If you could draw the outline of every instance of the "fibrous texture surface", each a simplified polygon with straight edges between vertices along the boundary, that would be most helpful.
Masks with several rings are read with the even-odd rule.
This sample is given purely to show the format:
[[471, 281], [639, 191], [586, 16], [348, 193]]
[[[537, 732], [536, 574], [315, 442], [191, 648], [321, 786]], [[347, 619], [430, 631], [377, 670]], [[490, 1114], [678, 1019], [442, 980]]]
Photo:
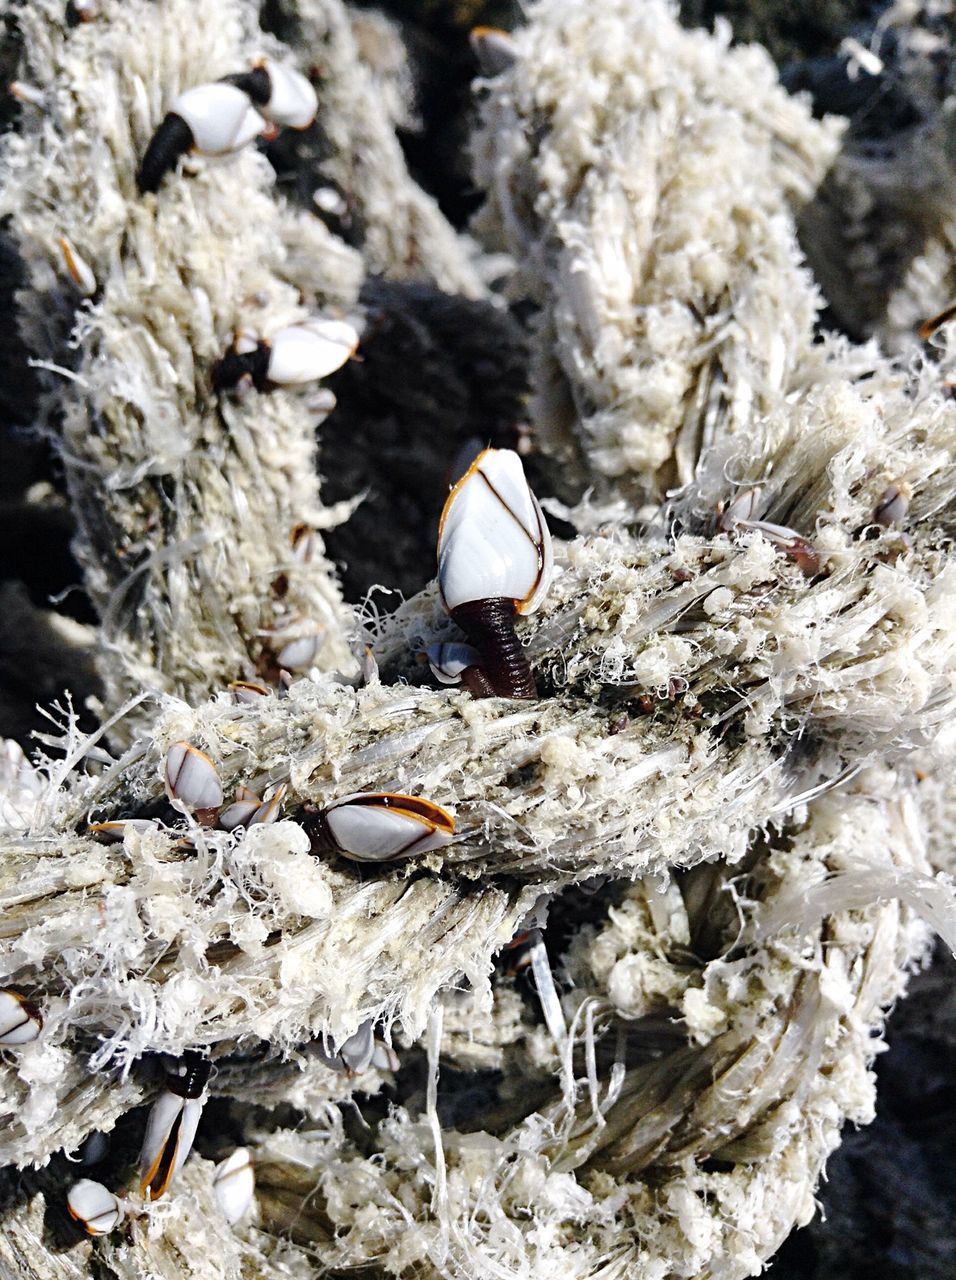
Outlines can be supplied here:
[[[34, 765], [11, 746], [0, 760], [0, 980], [42, 1009], [42, 1033], [5, 1057], [1, 1162], [30, 1172], [5, 1182], [3, 1261], [15, 1276], [304, 1276], [347, 1268], [369, 1275], [480, 1278], [742, 1277], [757, 1273], [793, 1227], [813, 1216], [815, 1188], [844, 1123], [871, 1119], [881, 1023], [937, 933], [956, 943], [952, 864], [956, 475], [956, 408], [938, 364], [815, 335], [817, 292], [797, 249], [794, 218], [832, 160], [841, 130], [783, 92], [763, 51], [680, 26], [665, 3], [536, 4], [482, 94], [476, 170], [486, 189], [483, 259], [409, 182], [393, 127], [408, 120], [396, 34], [325, 0], [274, 5], [270, 23], [296, 50], [261, 32], [253, 3], [107, 0], [79, 27], [45, 1], [5, 7], [23, 35], [23, 76], [40, 94], [5, 143], [4, 207], [27, 267], [21, 327], [45, 368], [43, 423], [62, 449], [90, 593], [99, 610], [100, 727], [90, 734], [63, 705]], [[498, 438], [521, 379], [500, 348], [517, 322], [485, 295], [492, 247], [513, 257], [505, 284], [529, 326], [535, 384], [530, 409], [559, 496], [590, 494], [570, 510], [547, 599], [519, 628], [541, 694], [536, 701], [480, 700], [430, 679], [424, 648], [461, 638], [430, 585], [387, 615], [345, 604], [319, 532], [352, 512], [354, 492], [323, 505], [315, 456], [329, 393], [213, 394], [210, 369], [237, 329], [268, 334], [316, 309], [351, 317], [364, 331], [358, 359], [334, 384], [357, 441], [408, 442], [432, 486], [472, 437]], [[153, 196], [136, 195], [134, 169], [176, 92], [241, 69], [260, 52], [316, 71], [322, 136], [288, 151], [297, 190], [330, 182], [350, 212], [350, 244], [310, 212], [284, 204], [263, 154], [186, 159]], [[149, 1205], [132, 1192], [126, 1231], [54, 1248], [41, 1224], [61, 1219], [73, 1151], [121, 1190], [168, 1061], [203, 1051], [215, 1066], [194, 1156], [165, 1198]], [[406, 862], [358, 864], [330, 852], [319, 815], [329, 803], [363, 791], [421, 796], [455, 815], [454, 840]], [[247, 789], [275, 800], [277, 821], [224, 829], [216, 812], [193, 814], [169, 786], [168, 751], [183, 742], [204, 753], [230, 804]], [[430, 517], [393, 475], [394, 511], [355, 527], [352, 595], [361, 579], [362, 539], [420, 548]], [[444, 437], [415, 436], [414, 407], [429, 396], [400, 368], [409, 349], [471, 413]], [[232, 1228], [216, 1205], [213, 1163], [240, 1142], [251, 1150], [258, 1185], [251, 1213]], [[308, 622], [325, 628], [316, 659], [298, 679], [278, 678], [276, 650]], [[365, 1071], [337, 1054], [371, 1024], [381, 1052]], [[468, 396], [467, 364], [507, 367], [501, 386]], [[80, 301], [59, 238], [86, 262], [96, 286]], [[262, 684], [246, 696], [226, 687], [239, 676]], [[113, 1154], [88, 1154], [108, 1132]]]
[[588, 474], [633, 498], [659, 497], [663, 486], [689, 480], [700, 452], [718, 431], [741, 431], [800, 385], [813, 337], [816, 294], [796, 243], [793, 213], [811, 194], [836, 153], [841, 130], [839, 121], [813, 122], [807, 106], [782, 92], [769, 57], [757, 46], [729, 50], [730, 31], [683, 33], [662, 5], [604, 4], [599, 20], [572, 2], [548, 5], [516, 38], [518, 57], [488, 95], [476, 144], [477, 173], [488, 194], [482, 225], [516, 256], [520, 269], [515, 284], [541, 305], [536, 334], [534, 415], [546, 449], [578, 455]]

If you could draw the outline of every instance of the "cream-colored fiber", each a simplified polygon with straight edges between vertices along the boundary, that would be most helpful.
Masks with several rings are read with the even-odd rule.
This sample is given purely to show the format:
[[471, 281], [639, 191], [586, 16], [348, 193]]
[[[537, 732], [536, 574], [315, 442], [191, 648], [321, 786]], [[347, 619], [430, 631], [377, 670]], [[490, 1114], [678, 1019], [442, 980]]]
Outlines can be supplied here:
[[409, 179], [395, 129], [411, 124], [408, 90], [402, 90], [404, 59], [396, 52], [397, 34], [380, 16], [356, 11], [352, 16], [339, 0], [282, 0], [278, 6], [288, 30], [288, 39], [297, 50], [307, 50], [312, 63], [318, 65], [319, 120], [331, 153], [321, 163], [321, 178], [331, 180], [348, 204], [350, 221], [358, 225], [364, 259], [370, 272], [394, 279], [429, 280], [445, 291], [478, 298], [484, 294], [476, 246], [452, 230], [434, 200]]
[[[282, 391], [218, 405], [209, 392], [209, 368], [239, 325], [277, 326], [317, 308], [352, 315], [365, 269], [417, 279], [401, 245], [433, 245], [428, 271], [445, 287], [478, 294], [483, 267], [408, 182], [393, 129], [407, 106], [391, 28], [360, 29], [333, 0], [300, 0], [277, 8], [300, 66], [328, 64], [319, 82], [330, 179], [353, 189], [369, 226], [361, 254], [277, 197], [266, 161], [252, 149], [217, 162], [192, 158], [151, 197], [136, 196], [133, 175], [151, 132], [177, 89], [240, 69], [256, 51], [286, 56], [247, 0], [105, 0], [95, 21], [68, 29], [54, 0], [20, 6], [25, 79], [45, 96], [5, 141], [4, 207], [27, 263], [22, 328], [47, 370], [43, 423], [62, 443], [105, 684], [99, 729], [87, 733], [64, 702], [31, 764], [11, 745], [0, 756], [0, 978], [42, 1008], [39, 1039], [1, 1057], [0, 1163], [31, 1172], [0, 1174], [1, 1262], [15, 1276], [296, 1278], [338, 1269], [424, 1280], [668, 1280], [754, 1276], [794, 1226], [813, 1216], [815, 1188], [844, 1123], [870, 1120], [882, 1020], [938, 932], [956, 938], [953, 861], [956, 407], [937, 365], [812, 336], [817, 294], [796, 250], [791, 214], [820, 180], [840, 133], [781, 92], [764, 52], [680, 28], [663, 3], [619, 0], [591, 9], [548, 0], [531, 7], [512, 68], [484, 88], [478, 168], [490, 193], [483, 220], [519, 258], [508, 288], [537, 302], [537, 375], [557, 366], [577, 408], [563, 423], [534, 409], [563, 492], [582, 495], [543, 607], [517, 623], [542, 695], [535, 701], [480, 700], [430, 681], [422, 649], [458, 635], [432, 585], [386, 617], [344, 606], [325, 555], [292, 561], [290, 529], [348, 515], [321, 505], [315, 453], [316, 400]], [[59, 1214], [78, 1167], [64, 1160], [93, 1131], [111, 1132], [118, 1150], [103, 1176], [120, 1192], [161, 1077], [157, 1055], [205, 1049], [215, 1066], [195, 1157], [156, 1205], [130, 1195], [130, 1231], [56, 1250], [38, 1224]], [[319, 850], [317, 810], [348, 793], [378, 790], [421, 795], [455, 813], [454, 842], [410, 862], [359, 866]], [[209, 754], [229, 804], [240, 785], [282, 800], [278, 822], [225, 832], [171, 808], [163, 788], [166, 751], [182, 740]], [[293, 610], [329, 628], [315, 670], [242, 703], [228, 689]], [[210, 1198], [212, 1165], [240, 1141], [253, 1150], [258, 1190], [248, 1218], [228, 1229]], [[352, 1075], [333, 1056], [367, 1022], [400, 1058]], [[734, 527], [726, 508], [754, 485], [753, 516], [807, 540], [816, 562], [801, 566], [765, 526]], [[80, 303], [58, 256], [63, 233], [91, 267], [101, 292]], [[105, 845], [90, 822], [148, 820]], [[683, 480], [644, 527], [633, 508]], [[876, 520], [890, 485], [907, 496], [898, 519]]]
[[818, 298], [797, 246], [793, 213], [812, 193], [835, 156], [842, 127], [836, 119], [814, 122], [808, 106], [781, 91], [769, 56], [756, 45], [729, 50], [730, 28], [718, 21], [716, 36], [682, 30], [665, 0], [640, 5], [621, 0], [586, 7], [569, 0], [536, 5], [533, 20], [516, 35], [517, 60], [488, 89], [475, 146], [477, 176], [487, 195], [479, 228], [515, 257], [519, 269], [510, 287], [537, 302], [533, 420], [546, 451], [578, 455], [593, 478], [630, 499], [660, 496], [663, 486], [690, 481], [700, 451], [719, 433], [740, 433], [803, 383]]

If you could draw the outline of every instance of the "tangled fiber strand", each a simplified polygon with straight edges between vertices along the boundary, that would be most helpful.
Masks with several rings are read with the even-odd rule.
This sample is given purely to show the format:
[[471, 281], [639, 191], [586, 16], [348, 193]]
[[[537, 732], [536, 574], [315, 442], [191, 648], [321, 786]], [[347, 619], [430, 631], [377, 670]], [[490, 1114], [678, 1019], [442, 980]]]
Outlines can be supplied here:
[[570, 2], [537, 4], [531, 22], [517, 34], [515, 63], [489, 84], [475, 146], [476, 176], [487, 194], [479, 229], [514, 256], [520, 267], [510, 288], [537, 303], [532, 414], [544, 449], [578, 462], [603, 491], [656, 500], [668, 485], [690, 481], [697, 459], [718, 431], [740, 433], [807, 380], [800, 368], [810, 355], [818, 298], [797, 244], [793, 213], [813, 192], [836, 153], [842, 126], [835, 118], [815, 123], [805, 105], [780, 89], [770, 57], [757, 46], [729, 49], [730, 28], [718, 22], [716, 36], [680, 29], [672, 8], [661, 0], [640, 7], [624, 0], [586, 8]]
[[[293, 283], [301, 264], [309, 304], [353, 305], [364, 264], [318, 224], [274, 201], [263, 160], [250, 152], [168, 182], [153, 200], [132, 195], [134, 164], [171, 93], [280, 47], [256, 31], [254, 5], [105, 4], [100, 21], [70, 32], [49, 0], [20, 14], [27, 64], [49, 104], [8, 141], [9, 199], [29, 271], [24, 323], [50, 361], [67, 359], [76, 299], [41, 314], [64, 228], [103, 292], [81, 308], [74, 376], [48, 385], [47, 418], [61, 427], [92, 595], [101, 605], [107, 716], [92, 735], [65, 709], [37, 767], [4, 755], [0, 883], [4, 913], [1, 975], [43, 1005], [43, 1035], [4, 1061], [4, 1160], [19, 1166], [47, 1162], [8, 1212], [14, 1257], [39, 1249], [43, 1200], [63, 1200], [61, 1157], [94, 1130], [116, 1129], [157, 1090], [154, 1055], [204, 1047], [217, 1066], [212, 1088], [255, 1157], [257, 1221], [227, 1233], [212, 1204], [210, 1164], [195, 1158], [172, 1193], [122, 1235], [68, 1254], [60, 1275], [94, 1264], [112, 1277], [218, 1274], [270, 1277], [347, 1267], [435, 1277], [740, 1277], [757, 1272], [793, 1225], [813, 1213], [813, 1190], [844, 1121], [869, 1119], [882, 1014], [927, 952], [925, 917], [952, 936], [953, 886], [932, 868], [952, 846], [946, 784], [951, 761], [955, 408], [932, 364], [894, 365], [874, 349], [811, 340], [816, 295], [794, 249], [791, 209], [810, 195], [838, 136], [779, 91], [763, 54], [677, 28], [665, 6], [614, 3], [588, 14], [555, 0], [535, 6], [510, 71], [486, 89], [482, 171], [499, 175], [489, 211], [530, 255], [513, 282], [543, 309], [536, 339], [544, 366], [552, 327], [576, 412], [544, 443], [562, 456], [572, 492], [604, 476], [606, 497], [653, 498], [675, 478], [683, 485], [649, 527], [635, 534], [635, 511], [580, 504], [545, 606], [520, 626], [543, 697], [525, 705], [427, 687], [420, 649], [455, 634], [431, 587], [367, 630], [372, 652], [358, 677], [348, 662], [357, 627], [321, 555], [290, 564], [289, 527], [333, 519], [317, 502], [311, 417], [304, 401], [282, 393], [216, 408], [206, 399], [209, 367], [260, 292], [262, 328], [303, 314]], [[411, 791], [455, 811], [456, 840], [409, 864], [359, 868], [313, 850], [314, 811], [352, 791]], [[170, 808], [162, 784], [166, 750], [183, 739], [208, 752], [226, 791], [285, 788], [280, 822], [231, 832], [206, 828]], [[223, 686], [251, 669], [289, 594], [330, 629], [320, 671], [246, 704]], [[598, 323], [583, 346], [580, 314], [616, 274], [588, 275], [605, 250], [647, 284], [648, 333]], [[367, 1021], [402, 1045], [401, 1069], [349, 1078], [326, 1058]], [[354, 65], [341, 10], [309, 1], [287, 11], [337, 58]], [[529, 997], [495, 958], [546, 901], [554, 919], [532, 931]], [[793, 531], [813, 552], [803, 566], [756, 526], [719, 515], [755, 485], [756, 518]], [[671, 174], [652, 209], [629, 201], [649, 149], [653, 139]], [[382, 269], [401, 271], [401, 245], [417, 233], [412, 201], [374, 251]], [[610, 237], [615, 214], [650, 218], [653, 271], [635, 241]], [[106, 199], [94, 208], [87, 187], [66, 219], [58, 193], [103, 167]], [[704, 217], [725, 208], [734, 163], [754, 181], [728, 220]], [[89, 822], [137, 818], [116, 845], [96, 842]], [[124, 588], [133, 546], [145, 553], [138, 609]], [[891, 522], [875, 518], [889, 484], [907, 496]], [[585, 64], [608, 93], [580, 111]], [[343, 139], [358, 146], [360, 102], [347, 98]], [[353, 181], [368, 211], [382, 209], [372, 176]], [[697, 100], [703, 160], [681, 123]], [[668, 316], [684, 338], [654, 350]], [[613, 139], [614, 174], [594, 158]], [[366, 136], [388, 135], [386, 107]], [[648, 400], [641, 379], [668, 374]], [[391, 1105], [367, 1100], [388, 1081]], [[578, 190], [561, 167], [573, 151]]]
[[[101, 620], [100, 665], [111, 709], [142, 688], [164, 688], [194, 699], [253, 670], [267, 638], [291, 619], [304, 616], [326, 629], [320, 664], [338, 668], [347, 662], [350, 620], [319, 544], [310, 563], [300, 565], [291, 554], [290, 531], [299, 523], [320, 527], [336, 517], [319, 502], [313, 413], [300, 395], [280, 392], [240, 405], [216, 401], [210, 387], [210, 370], [239, 328], [268, 333], [305, 315], [289, 271], [286, 243], [293, 236], [312, 259], [315, 303], [351, 304], [362, 280], [361, 260], [314, 219], [290, 213], [272, 199], [270, 166], [253, 151], [201, 166], [187, 181], [167, 182], [156, 196], [138, 197], [133, 183], [139, 158], [173, 96], [184, 88], [242, 69], [262, 46], [252, 7], [236, 3], [107, 6], [99, 21], [67, 29], [60, 3], [51, 3], [6, 6], [24, 34], [24, 77], [44, 94], [42, 106], [24, 108], [21, 131], [4, 136], [2, 209], [11, 214], [29, 278], [20, 315], [27, 344], [50, 365], [47, 418], [58, 442], [78, 526], [77, 552]], [[60, 238], [86, 263], [96, 286], [84, 301], [68, 273]], [[272, 587], [281, 573], [287, 587], [280, 603]], [[245, 216], [235, 217], [238, 192]]]

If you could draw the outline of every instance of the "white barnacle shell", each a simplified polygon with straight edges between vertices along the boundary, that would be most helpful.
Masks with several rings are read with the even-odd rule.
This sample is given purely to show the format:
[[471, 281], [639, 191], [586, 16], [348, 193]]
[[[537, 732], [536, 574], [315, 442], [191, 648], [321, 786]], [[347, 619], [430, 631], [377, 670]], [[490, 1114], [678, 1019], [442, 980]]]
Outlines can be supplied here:
[[96, 291], [97, 285], [95, 277], [89, 265], [80, 255], [67, 237], [61, 236], [58, 240], [60, 251], [66, 268], [78, 290], [85, 297], [92, 296]]
[[513, 37], [505, 30], [488, 26], [476, 26], [469, 32], [469, 43], [476, 58], [483, 76], [494, 77], [506, 70], [514, 63], [518, 55]]
[[44, 1021], [37, 1007], [14, 990], [3, 988], [0, 992], [0, 1047], [9, 1047], [20, 1046], [33, 1041], [39, 1036]]
[[465, 603], [498, 598], [514, 600], [517, 613], [530, 613], [539, 606], [548, 588], [553, 570], [552, 540], [540, 506], [528, 486], [519, 456], [513, 450], [485, 449], [449, 493], [441, 518], [438, 547], [440, 592], [447, 611]]
[[873, 519], [882, 526], [888, 528], [904, 519], [909, 507], [909, 500], [912, 495], [910, 487], [905, 482], [889, 484], [881, 493], [873, 512]]
[[374, 1054], [374, 1047], [373, 1024], [370, 1020], [363, 1023], [356, 1032], [343, 1043], [339, 1051], [339, 1056], [349, 1071], [355, 1074], [361, 1074], [367, 1070], [372, 1061]]
[[290, 541], [293, 561], [298, 564], [308, 564], [313, 560], [318, 546], [318, 533], [310, 524], [300, 523], [294, 526], [290, 533]]
[[281, 784], [270, 798], [258, 806], [255, 812], [249, 819], [247, 825], [268, 824], [275, 822], [279, 816], [282, 802], [287, 788], [286, 784]]
[[427, 646], [425, 652], [432, 674], [441, 684], [452, 685], [460, 683], [462, 674], [466, 669], [480, 665], [481, 656], [473, 646], [463, 643], [449, 642]]
[[280, 386], [297, 386], [328, 376], [346, 363], [358, 346], [359, 337], [354, 328], [343, 320], [318, 319], [291, 326], [277, 332], [270, 340], [270, 355], [267, 376], [269, 381]]
[[67, 1197], [67, 1205], [69, 1216], [77, 1222], [92, 1236], [106, 1235], [116, 1229], [125, 1217], [125, 1207], [118, 1197], [99, 1182], [83, 1178], [72, 1185]]
[[241, 89], [227, 83], [215, 82], [193, 87], [180, 94], [171, 105], [170, 111], [185, 122], [191, 132], [196, 150], [205, 155], [221, 155], [236, 151], [249, 143], [262, 131], [264, 124], [263, 117], [251, 105], [248, 97]]
[[730, 502], [719, 511], [718, 524], [719, 531], [730, 532], [740, 524], [756, 519], [762, 507], [762, 486], [749, 486], [740, 490]]
[[164, 773], [166, 793], [171, 801], [178, 801], [191, 810], [217, 809], [223, 803], [223, 793], [218, 773], [212, 761], [206, 754], [184, 741], [178, 741], [170, 747], [165, 758]]
[[392, 1046], [383, 1041], [375, 1038], [371, 1061], [371, 1065], [381, 1071], [397, 1072], [400, 1067], [400, 1060]]
[[229, 832], [240, 825], [247, 826], [261, 806], [262, 802], [258, 794], [241, 785], [237, 790], [234, 800], [230, 805], [222, 809], [218, 817], [218, 826]]
[[268, 696], [270, 691], [266, 686], [253, 681], [237, 680], [229, 684], [228, 689], [233, 695], [236, 702], [242, 704], [255, 704], [260, 697]]
[[216, 1201], [228, 1222], [233, 1225], [240, 1220], [251, 1204], [255, 1187], [255, 1177], [249, 1150], [240, 1146], [227, 1158], [217, 1165], [213, 1179], [213, 1191]]
[[320, 211], [342, 218], [348, 214], [348, 205], [340, 193], [333, 187], [320, 187], [313, 192], [313, 200]]
[[314, 120], [319, 107], [315, 88], [304, 75], [289, 65], [266, 63], [271, 89], [268, 103], [260, 108], [262, 115], [275, 124], [300, 129], [307, 128]]
[[44, 790], [44, 780], [27, 758], [19, 744], [11, 739], [0, 739], [0, 832], [22, 832], [28, 830], [31, 824], [37, 803]]
[[46, 94], [37, 87], [24, 81], [14, 80], [9, 84], [9, 92], [15, 99], [26, 104], [40, 108], [45, 108], [47, 101]]
[[278, 666], [289, 671], [301, 671], [306, 670], [313, 665], [324, 642], [326, 629], [321, 623], [307, 618], [297, 618], [282, 626], [281, 642], [276, 651], [275, 658]]
[[190, 1153], [206, 1098], [205, 1091], [199, 1098], [184, 1098], [166, 1088], [151, 1108], [140, 1154], [140, 1188], [143, 1195], [155, 1200], [165, 1193]]
[[338, 851], [348, 857], [361, 861], [381, 861], [422, 853], [442, 847], [451, 841], [455, 827], [454, 817], [439, 806], [425, 799], [392, 793], [357, 793], [341, 798], [322, 812], [329, 835]]

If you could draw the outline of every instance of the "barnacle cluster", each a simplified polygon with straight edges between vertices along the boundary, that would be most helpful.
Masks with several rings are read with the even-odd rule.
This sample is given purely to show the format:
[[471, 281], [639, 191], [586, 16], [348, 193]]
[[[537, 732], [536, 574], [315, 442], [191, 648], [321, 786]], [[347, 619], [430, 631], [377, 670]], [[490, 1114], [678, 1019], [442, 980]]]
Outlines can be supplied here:
[[[3, 0], [2, 12], [21, 43], [21, 119], [2, 140], [0, 202], [25, 264], [19, 326], [43, 373], [40, 426], [58, 441], [96, 626], [90, 641], [101, 684], [92, 733], [66, 704], [33, 762], [11, 744], [0, 758], [0, 1053], [4, 1219], [0, 1264], [14, 1276], [303, 1277], [346, 1269], [398, 1277], [747, 1277], [814, 1211], [814, 1190], [845, 1123], [873, 1117], [872, 1062], [886, 1013], [939, 934], [956, 947], [951, 771], [956, 690], [956, 407], [947, 380], [953, 328], [902, 358], [817, 331], [820, 298], [798, 244], [798, 221], [839, 149], [842, 126], [784, 92], [764, 51], [681, 25], [666, 0], [537, 0], [515, 34], [485, 33], [474, 168], [485, 195], [474, 241], [455, 232], [408, 174], [394, 130], [408, 121], [400, 43], [391, 25], [328, 0], [275, 0], [263, 30], [256, 0], [97, 0], [69, 21], [61, 0]], [[421, 570], [435, 581], [388, 612], [345, 600], [322, 534], [354, 516], [362, 495], [324, 504], [320, 445], [336, 394], [313, 384], [375, 341], [390, 288], [423, 298], [423, 283], [461, 297], [469, 323], [499, 343], [505, 294], [530, 318], [532, 458], [454, 434], [423, 444], [456, 484], [429, 515], [440, 557]], [[312, 208], [286, 200], [244, 125], [293, 86], [295, 186], [315, 180]], [[236, 118], [213, 138], [201, 113], [223, 101]], [[399, 540], [412, 506], [376, 535]]]

